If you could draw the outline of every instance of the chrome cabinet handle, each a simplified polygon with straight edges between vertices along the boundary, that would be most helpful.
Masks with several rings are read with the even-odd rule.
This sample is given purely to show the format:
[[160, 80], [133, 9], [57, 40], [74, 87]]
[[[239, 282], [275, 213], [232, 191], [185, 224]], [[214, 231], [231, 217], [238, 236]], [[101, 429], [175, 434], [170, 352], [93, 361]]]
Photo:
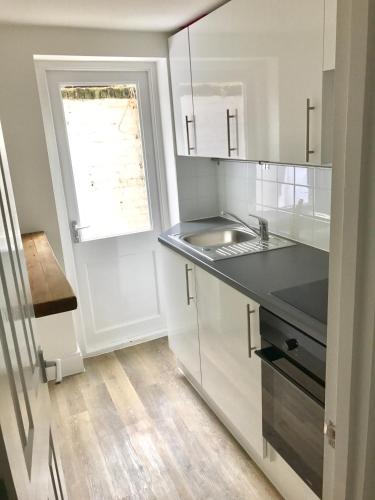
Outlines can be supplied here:
[[257, 348], [256, 346], [252, 346], [251, 331], [251, 315], [255, 313], [256, 312], [254, 309], [250, 309], [250, 305], [248, 303], [247, 306], [247, 322], [248, 342], [248, 355], [250, 359], [252, 356], [252, 351], [256, 350]]
[[189, 272], [193, 271], [192, 270], [192, 268], [189, 268], [188, 264], [185, 264], [185, 271], [186, 287], [187, 305], [190, 306], [192, 300], [194, 300], [194, 297], [190, 295], [189, 276]]
[[[238, 144], [236, 147], [232, 147], [231, 143], [230, 122], [231, 118], [236, 120], [236, 128], [238, 128], [238, 113], [236, 109], [234, 114], [231, 114], [229, 109], [226, 110], [227, 130], [227, 137], [228, 153], [228, 157], [231, 157], [233, 151], [238, 151]], [[237, 132], [237, 136], [238, 138], [238, 134]]]
[[189, 124], [193, 123], [194, 125], [194, 119], [189, 119], [187, 115], [185, 115], [186, 137], [187, 135], [187, 145], [188, 155], [191, 155], [191, 152], [195, 150], [195, 147], [191, 146], [190, 140], [189, 125]]
[[305, 153], [305, 159], [307, 163], [310, 161], [310, 155], [315, 153], [315, 151], [311, 149], [310, 144], [310, 112], [314, 110], [315, 110], [315, 106], [312, 106], [311, 103], [310, 98], [307, 98], [306, 103], [306, 132]]

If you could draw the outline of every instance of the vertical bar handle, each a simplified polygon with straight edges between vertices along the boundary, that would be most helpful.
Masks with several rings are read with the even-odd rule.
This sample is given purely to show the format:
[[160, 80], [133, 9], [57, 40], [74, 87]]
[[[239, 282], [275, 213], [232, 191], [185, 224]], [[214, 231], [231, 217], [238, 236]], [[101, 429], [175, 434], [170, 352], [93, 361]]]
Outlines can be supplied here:
[[190, 269], [188, 264], [185, 264], [185, 271], [186, 289], [187, 305], [190, 306], [192, 300], [194, 300], [194, 297], [190, 295], [189, 275], [189, 271], [190, 273], [192, 270], [192, 268], [191, 267]]
[[305, 159], [307, 163], [310, 161], [310, 155], [315, 153], [315, 151], [311, 149], [310, 144], [310, 112], [314, 110], [315, 110], [315, 106], [313, 106], [312, 107], [310, 98], [307, 98], [306, 103], [306, 132], [305, 153]]
[[249, 304], [247, 304], [247, 323], [248, 343], [248, 355], [250, 359], [252, 356], [252, 351], [256, 350], [257, 348], [256, 346], [252, 346], [251, 329], [251, 315], [257, 312], [253, 309], [251, 309]]
[[231, 136], [230, 121], [231, 119], [235, 119], [237, 121], [236, 125], [237, 131], [238, 129], [238, 114], [237, 109], [234, 114], [231, 114], [229, 109], [227, 109], [226, 112], [227, 132], [227, 141], [228, 153], [228, 157], [232, 157], [232, 152], [238, 150], [238, 146], [236, 147], [232, 147], [231, 142]]
[[191, 152], [195, 150], [195, 147], [191, 146], [190, 137], [189, 125], [192, 123], [194, 124], [194, 119], [189, 119], [188, 115], [185, 115], [186, 137], [187, 135], [187, 149], [188, 155], [191, 155]]

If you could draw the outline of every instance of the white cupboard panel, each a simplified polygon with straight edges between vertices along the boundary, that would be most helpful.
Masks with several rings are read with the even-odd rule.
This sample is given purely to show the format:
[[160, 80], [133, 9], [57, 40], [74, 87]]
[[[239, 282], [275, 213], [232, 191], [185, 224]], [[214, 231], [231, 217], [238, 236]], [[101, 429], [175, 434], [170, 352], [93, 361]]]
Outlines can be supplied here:
[[231, 287], [201, 269], [197, 267], [196, 272], [198, 303], [198, 316], [201, 353], [202, 387], [209, 396], [232, 423], [248, 444], [251, 449], [259, 456], [263, 456], [261, 376], [261, 361], [250, 348], [260, 348], [259, 322], [258, 305]]
[[163, 246], [161, 246], [160, 253], [161, 275], [161, 283], [163, 296], [164, 306], [166, 312], [169, 346], [179, 360], [200, 385], [201, 381], [200, 356], [196, 301], [195, 276], [195, 266], [190, 262], [179, 255]]
[[173, 36], [169, 38], [169, 48], [170, 70], [172, 89], [176, 141], [177, 155], [194, 155], [196, 142], [191, 80], [190, 61], [189, 37], [188, 28], [184, 29]]
[[[320, 163], [321, 118], [322, 110], [323, 29], [324, 24], [324, 0], [233, 0], [189, 27], [194, 112], [196, 121], [197, 156], [230, 157], [252, 160], [292, 163], [305, 163], [307, 145], [312, 152], [307, 160], [315, 165]], [[309, 111], [310, 129], [307, 141], [307, 98], [313, 108]], [[227, 109], [233, 118], [227, 121]], [[234, 148], [229, 155], [228, 147]]]
[[[139, 252], [139, 253], [119, 255], [117, 259], [110, 259], [104, 270], [101, 259], [91, 259], [86, 264], [86, 273], [90, 304], [90, 308], [95, 334], [102, 333], [123, 326], [142, 322], [160, 315], [157, 285], [155, 278], [156, 274], [155, 257], [154, 252]], [[143, 272], [138, 272], [141, 267]]]

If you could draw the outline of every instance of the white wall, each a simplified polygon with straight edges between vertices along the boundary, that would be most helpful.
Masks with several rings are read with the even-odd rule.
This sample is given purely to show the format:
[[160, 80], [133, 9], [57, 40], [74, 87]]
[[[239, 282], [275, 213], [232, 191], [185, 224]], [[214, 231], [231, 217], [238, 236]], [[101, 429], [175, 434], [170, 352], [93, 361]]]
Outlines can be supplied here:
[[50, 242], [58, 259], [62, 262], [62, 254], [50, 172], [33, 60], [33, 55], [117, 56], [130, 57], [167, 57], [167, 35], [160, 33], [127, 32], [83, 29], [32, 27], [25, 27], [0, 25], [0, 36], [1, 83], [0, 88], [0, 118], [2, 122], [21, 228], [23, 232], [41, 229], [46, 231]]
[[218, 172], [217, 163], [208, 158], [200, 158], [178, 157], [176, 161], [178, 191], [179, 201], [180, 219], [185, 221], [189, 220], [219, 215], [219, 202], [217, 186], [218, 178]]
[[[42, 229], [46, 232], [58, 260], [63, 264], [61, 244], [47, 151], [33, 59], [33, 55], [56, 55], [110, 57], [167, 57], [167, 35], [162, 33], [127, 32], [89, 29], [59, 28], [0, 25], [0, 52], [1, 68], [0, 97], [0, 119], [2, 123], [20, 224], [23, 233]], [[45, 351], [55, 357], [60, 356], [68, 360], [76, 356], [76, 340], [74, 334], [72, 313], [67, 313], [63, 319], [58, 315], [49, 317], [48, 321], [40, 322], [41, 337]], [[61, 342], [56, 337], [61, 337], [65, 340]]]

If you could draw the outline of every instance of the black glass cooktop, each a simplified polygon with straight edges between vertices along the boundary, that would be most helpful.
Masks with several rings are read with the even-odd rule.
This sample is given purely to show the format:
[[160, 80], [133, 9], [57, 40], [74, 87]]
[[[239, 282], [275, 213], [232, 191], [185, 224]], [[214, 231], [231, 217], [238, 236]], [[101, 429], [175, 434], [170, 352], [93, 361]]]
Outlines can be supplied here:
[[328, 279], [324, 279], [285, 289], [273, 292], [272, 294], [287, 303], [314, 318], [322, 323], [327, 324], [328, 290]]

